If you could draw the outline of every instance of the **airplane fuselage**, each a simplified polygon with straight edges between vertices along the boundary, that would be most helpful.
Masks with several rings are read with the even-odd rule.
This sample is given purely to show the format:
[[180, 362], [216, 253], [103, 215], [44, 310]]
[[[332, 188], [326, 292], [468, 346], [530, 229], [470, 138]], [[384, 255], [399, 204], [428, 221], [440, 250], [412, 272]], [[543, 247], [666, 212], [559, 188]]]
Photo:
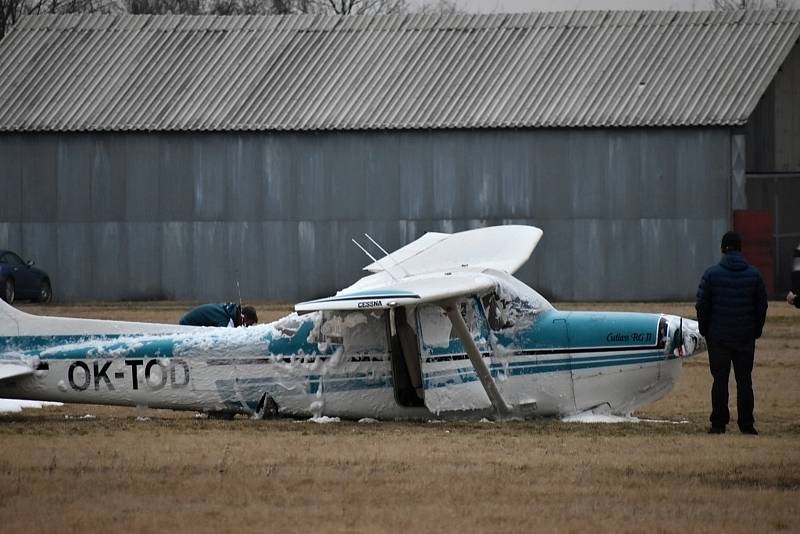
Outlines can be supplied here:
[[[0, 384], [0, 397], [67, 402], [253, 414], [270, 398], [281, 415], [300, 417], [323, 415], [342, 418], [419, 419], [492, 415], [493, 410], [462, 345], [438, 306], [409, 307], [401, 320], [391, 309], [336, 313], [316, 312], [300, 316], [294, 314], [272, 324], [242, 329], [208, 328], [178, 329], [174, 332], [70, 335], [31, 334], [0, 338], [0, 356], [13, 356], [36, 367], [33, 375]], [[625, 414], [668, 393], [680, 374], [681, 360], [674, 355], [671, 339], [678, 318], [652, 314], [589, 312], [561, 312], [547, 306], [516, 317], [515, 325], [493, 321], [484, 301], [474, 297], [463, 300], [462, 311], [483, 360], [514, 415], [523, 417], [565, 415], [592, 409]]]

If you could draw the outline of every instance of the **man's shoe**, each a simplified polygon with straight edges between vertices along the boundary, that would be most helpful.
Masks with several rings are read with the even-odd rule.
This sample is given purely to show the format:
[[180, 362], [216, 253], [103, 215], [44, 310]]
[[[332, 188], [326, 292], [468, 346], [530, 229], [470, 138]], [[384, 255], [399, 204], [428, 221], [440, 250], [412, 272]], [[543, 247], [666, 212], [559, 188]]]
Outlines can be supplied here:
[[722, 427], [717, 426], [713, 426], [708, 430], [708, 434], [724, 434], [726, 430], [724, 426]]
[[758, 435], [758, 431], [753, 427], [749, 427], [741, 428], [740, 430], [742, 434], [753, 435]]

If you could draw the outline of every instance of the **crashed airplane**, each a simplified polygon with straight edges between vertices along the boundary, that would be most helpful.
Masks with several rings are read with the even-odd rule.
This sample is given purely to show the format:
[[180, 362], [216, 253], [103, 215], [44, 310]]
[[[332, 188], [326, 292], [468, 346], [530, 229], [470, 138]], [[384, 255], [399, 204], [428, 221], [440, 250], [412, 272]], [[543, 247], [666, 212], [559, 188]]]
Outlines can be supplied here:
[[590, 410], [623, 415], [664, 396], [679, 378], [682, 358], [705, 350], [705, 342], [693, 320], [663, 314], [557, 311], [546, 299], [511, 275], [527, 261], [542, 236], [542, 230], [528, 226], [495, 226], [451, 234], [430, 233], [365, 267], [371, 274], [331, 297], [296, 304], [294, 313], [271, 324], [235, 329], [34, 316], [0, 302], [0, 397], [22, 399], [201, 411], [220, 418], [246, 413], [257, 418], [277, 416], [404, 419], [567, 416]]

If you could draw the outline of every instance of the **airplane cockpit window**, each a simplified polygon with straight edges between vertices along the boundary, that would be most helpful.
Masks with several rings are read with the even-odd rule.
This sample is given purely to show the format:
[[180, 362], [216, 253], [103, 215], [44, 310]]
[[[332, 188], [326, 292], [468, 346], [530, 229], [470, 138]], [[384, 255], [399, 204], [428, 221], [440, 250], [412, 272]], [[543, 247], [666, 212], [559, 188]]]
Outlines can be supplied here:
[[492, 331], [504, 331], [529, 325], [534, 322], [536, 318], [541, 312], [552, 308], [551, 304], [543, 297], [535, 291], [515, 279], [511, 279], [500, 283], [491, 291], [482, 296], [481, 300], [487, 320]]
[[334, 346], [342, 346], [347, 353], [352, 354], [379, 353], [386, 353], [388, 349], [384, 314], [384, 310], [375, 310], [368, 312], [357, 312], [325, 311], [323, 315], [317, 342]]
[[[434, 353], [443, 352], [463, 352], [463, 346], [445, 311], [441, 307], [432, 305], [425, 305], [418, 308], [419, 328], [422, 334], [423, 346]], [[459, 300], [458, 308], [463, 319], [475, 342], [481, 347], [486, 342], [488, 335], [477, 301], [473, 298]]]

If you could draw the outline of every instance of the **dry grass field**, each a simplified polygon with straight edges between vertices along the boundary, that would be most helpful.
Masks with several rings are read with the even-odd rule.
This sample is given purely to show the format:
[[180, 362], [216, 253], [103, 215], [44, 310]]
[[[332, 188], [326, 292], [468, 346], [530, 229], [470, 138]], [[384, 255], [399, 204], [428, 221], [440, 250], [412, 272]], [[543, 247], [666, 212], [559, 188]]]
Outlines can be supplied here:
[[[0, 416], [0, 532], [188, 531], [197, 532], [453, 532], [800, 532], [800, 311], [772, 301], [764, 337], [758, 344], [754, 375], [758, 437], [742, 436], [735, 430], [723, 436], [706, 436], [710, 380], [704, 355], [687, 361], [678, 387], [664, 399], [634, 415], [643, 418], [673, 421], [612, 424], [570, 424], [550, 420], [498, 423], [342, 423], [322, 425], [306, 422], [196, 419], [191, 413], [69, 405]], [[30, 313], [173, 322], [187, 309], [188, 303], [125, 303], [55, 307], [22, 306]], [[602, 305], [603, 309], [662, 311], [694, 317], [689, 304], [647, 304]], [[255, 303], [263, 322], [284, 314], [286, 307]], [[600, 308], [570, 304], [562, 309]]]

